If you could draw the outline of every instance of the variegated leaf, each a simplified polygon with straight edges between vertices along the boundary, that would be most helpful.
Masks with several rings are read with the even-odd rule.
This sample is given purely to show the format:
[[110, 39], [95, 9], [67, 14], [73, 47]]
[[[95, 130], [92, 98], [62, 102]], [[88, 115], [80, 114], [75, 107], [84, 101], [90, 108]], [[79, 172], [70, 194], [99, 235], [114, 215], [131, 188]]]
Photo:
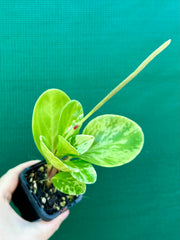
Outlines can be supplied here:
[[60, 135], [58, 135], [57, 140], [55, 142], [55, 152], [54, 154], [59, 158], [61, 158], [67, 155], [73, 156], [72, 155], [76, 156], [79, 155], [78, 151], [64, 138]]
[[71, 175], [79, 181], [87, 184], [95, 183], [97, 178], [97, 175], [95, 170], [93, 166], [89, 163], [85, 161], [78, 159], [71, 162], [76, 166], [76, 168], [80, 170], [78, 171], [73, 171], [72, 170]]
[[81, 126], [80, 127], [79, 122], [83, 117], [83, 109], [80, 103], [81, 102], [79, 102], [75, 100], [72, 100], [66, 104], [63, 109], [61, 114], [60, 119], [58, 126], [59, 131], [59, 135], [61, 135], [66, 139], [75, 134], [78, 134], [79, 131]]
[[85, 161], [78, 159], [74, 159], [76, 160], [69, 161], [65, 161], [64, 163], [71, 171], [71, 175], [79, 181], [88, 184], [90, 184], [95, 182], [97, 178], [97, 175], [95, 170], [93, 166], [89, 163]]
[[62, 110], [66, 103], [70, 101], [69, 97], [62, 91], [57, 89], [50, 89], [46, 91], [38, 98], [33, 111], [32, 124], [32, 130], [35, 143], [40, 152], [42, 153], [40, 145], [40, 135], [44, 136], [48, 141], [49, 145], [48, 147], [53, 153], [54, 151], [54, 142], [55, 138], [58, 134], [58, 128], [59, 120], [61, 113]]
[[83, 135], [76, 135], [72, 136], [72, 138], [70, 140], [71, 144], [75, 147], [79, 154], [83, 154], [84, 153], [90, 148], [93, 143], [94, 139], [94, 136], [89, 135], [85, 135], [81, 134]]
[[86, 190], [86, 184], [80, 182], [71, 176], [71, 174], [67, 172], [61, 172], [57, 174], [52, 178], [53, 185], [60, 191], [66, 194], [72, 195], [76, 195], [83, 194]]
[[42, 154], [45, 158], [48, 164], [50, 163], [51, 164], [57, 169], [63, 171], [68, 172], [71, 170], [65, 165], [64, 164], [64, 163], [51, 152], [48, 148], [45, 143], [46, 141], [44, 137], [42, 136], [40, 136], [40, 145]]
[[129, 119], [118, 115], [103, 115], [94, 119], [88, 123], [83, 132], [83, 134], [93, 135], [95, 138], [94, 142], [92, 146], [88, 151], [81, 155], [81, 159], [100, 166], [109, 167], [113, 167], [117, 166], [122, 165], [134, 159], [138, 155], [141, 150], [143, 145], [144, 139], [143, 133], [141, 129], [136, 123]]

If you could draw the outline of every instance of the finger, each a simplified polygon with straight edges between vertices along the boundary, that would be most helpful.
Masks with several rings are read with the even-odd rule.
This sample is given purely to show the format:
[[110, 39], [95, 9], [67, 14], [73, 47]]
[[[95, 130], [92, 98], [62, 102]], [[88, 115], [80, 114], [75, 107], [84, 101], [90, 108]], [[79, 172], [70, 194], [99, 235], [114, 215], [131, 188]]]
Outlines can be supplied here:
[[66, 211], [54, 219], [49, 222], [46, 222], [42, 220], [40, 222], [36, 222], [32, 223], [34, 229], [35, 227], [39, 232], [40, 236], [41, 234], [41, 239], [49, 239], [50, 237], [51, 236], [57, 231], [63, 221], [67, 218], [69, 214], [69, 210]]
[[7, 201], [10, 201], [12, 194], [15, 190], [18, 184], [18, 178], [20, 173], [26, 168], [30, 166], [39, 162], [41, 160], [34, 160], [30, 161], [23, 163], [19, 165], [14, 168], [10, 169], [7, 173], [0, 178], [0, 194], [5, 198], [9, 200]]

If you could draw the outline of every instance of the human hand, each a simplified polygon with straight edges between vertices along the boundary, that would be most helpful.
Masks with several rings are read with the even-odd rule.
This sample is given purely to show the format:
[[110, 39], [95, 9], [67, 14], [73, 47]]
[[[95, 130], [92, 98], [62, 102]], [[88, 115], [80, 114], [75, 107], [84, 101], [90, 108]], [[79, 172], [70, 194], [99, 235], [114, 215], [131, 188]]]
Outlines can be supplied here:
[[44, 220], [40, 220], [33, 222], [29, 222], [20, 217], [12, 208], [9, 203], [11, 202], [12, 195], [16, 188], [18, 184], [18, 177], [21, 172], [26, 168], [38, 162], [38, 160], [34, 160], [21, 164], [16, 167], [11, 169], [4, 175], [0, 179], [0, 236], [0, 240], [10, 240], [14, 239], [23, 240], [46, 240], [50, 238], [59, 227], [61, 223], [65, 220], [69, 213], [69, 211], [66, 211], [56, 218], [48, 222], [42, 221]]

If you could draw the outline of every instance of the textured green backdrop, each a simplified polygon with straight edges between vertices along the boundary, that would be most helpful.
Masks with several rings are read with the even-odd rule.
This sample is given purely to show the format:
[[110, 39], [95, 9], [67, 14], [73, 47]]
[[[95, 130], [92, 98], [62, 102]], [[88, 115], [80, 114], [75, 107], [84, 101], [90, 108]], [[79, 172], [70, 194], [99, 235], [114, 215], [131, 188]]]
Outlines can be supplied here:
[[179, 40], [179, 0], [153, 0], [149, 1], [135, 0], [128, 1], [112, 0], [87, 1], [73, 0], [0, 0], [0, 146], [0, 174], [19, 163], [32, 159], [41, 158], [34, 144], [31, 132], [31, 117], [34, 104], [38, 96], [45, 90], [49, 88], [59, 88], [65, 91], [73, 99], [78, 99], [82, 104], [86, 113], [103, 97], [132, 71], [145, 57], [166, 40], [172, 39], [171, 45], [146, 68], [139, 76], [94, 115], [95, 116], [105, 113], [121, 114], [132, 119], [142, 126], [145, 136], [145, 143], [142, 153], [132, 162], [122, 167], [111, 169], [103, 169], [97, 166], [98, 180], [96, 184], [88, 187], [83, 202], [71, 210], [71, 215], [61, 228], [51, 239], [74, 240], [167, 240], [177, 240], [180, 236], [179, 181], [180, 175], [179, 156], [180, 111], [179, 84], [180, 49]]

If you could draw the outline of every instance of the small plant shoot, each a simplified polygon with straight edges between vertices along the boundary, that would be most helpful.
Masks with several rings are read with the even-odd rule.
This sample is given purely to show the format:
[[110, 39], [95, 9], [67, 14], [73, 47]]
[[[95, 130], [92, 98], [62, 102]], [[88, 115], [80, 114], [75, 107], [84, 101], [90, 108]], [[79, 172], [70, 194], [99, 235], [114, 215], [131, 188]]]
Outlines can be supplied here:
[[140, 66], [115, 88], [86, 115], [84, 116], [83, 108], [80, 102], [76, 100], [71, 100], [67, 94], [60, 90], [56, 89], [50, 89], [44, 92], [38, 99], [34, 108], [32, 120], [32, 130], [35, 143], [38, 149], [45, 159], [47, 163], [47, 184], [50, 182], [60, 191], [66, 194], [75, 195], [83, 194], [86, 190], [86, 184], [96, 183], [97, 175], [93, 165], [105, 167], [116, 167], [127, 163], [134, 159], [140, 152], [143, 146], [144, 140], [144, 136], [142, 130], [138, 124], [131, 120], [125, 117], [117, 115], [109, 114], [99, 116], [90, 121], [84, 128], [81, 135], [79, 132], [84, 122], [106, 102], [137, 75], [151, 61], [170, 44], [170, 39], [157, 49], [139, 65]]

